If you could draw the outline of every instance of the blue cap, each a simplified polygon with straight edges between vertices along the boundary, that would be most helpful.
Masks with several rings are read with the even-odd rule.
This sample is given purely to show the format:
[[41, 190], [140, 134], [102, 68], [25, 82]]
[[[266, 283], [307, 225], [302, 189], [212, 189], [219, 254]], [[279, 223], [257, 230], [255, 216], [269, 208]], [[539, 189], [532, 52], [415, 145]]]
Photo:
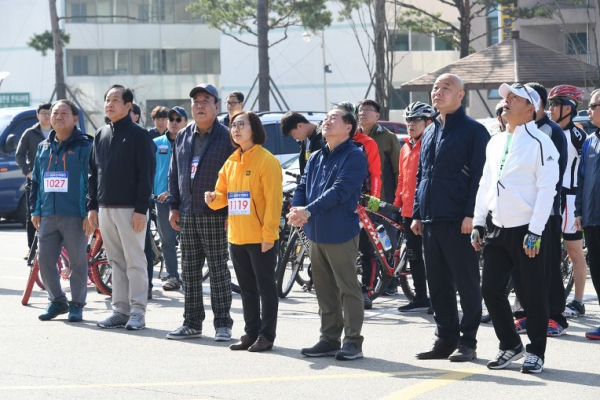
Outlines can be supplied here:
[[199, 92], [204, 91], [202, 92], [206, 92], [214, 97], [218, 101], [219, 97], [217, 89], [212, 85], [207, 83], [203, 83], [194, 87], [190, 92], [189, 96], [192, 98]]
[[176, 106], [169, 110], [168, 115], [169, 116], [174, 112], [178, 114], [179, 116], [184, 117], [187, 119], [188, 119], [185, 109], [179, 106]]

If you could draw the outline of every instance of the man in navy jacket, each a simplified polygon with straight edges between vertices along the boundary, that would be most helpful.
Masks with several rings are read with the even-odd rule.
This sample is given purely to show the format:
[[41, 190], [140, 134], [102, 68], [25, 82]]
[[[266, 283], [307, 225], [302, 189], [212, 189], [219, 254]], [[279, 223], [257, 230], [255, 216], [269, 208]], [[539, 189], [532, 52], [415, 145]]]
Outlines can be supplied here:
[[[412, 229], [415, 234], [423, 236], [424, 255], [432, 305], [435, 315], [437, 339], [431, 351], [417, 354], [418, 359], [434, 359], [447, 358], [453, 361], [469, 361], [476, 357], [476, 335], [482, 313], [478, 256], [471, 245], [469, 236], [472, 230], [476, 194], [485, 161], [485, 149], [490, 137], [485, 127], [466, 115], [461, 103], [465, 95], [464, 86], [459, 76], [444, 73], [436, 80], [431, 94], [432, 104], [440, 114], [423, 134], [414, 205]], [[460, 296], [463, 316], [459, 323], [456, 295], [457, 289]]]

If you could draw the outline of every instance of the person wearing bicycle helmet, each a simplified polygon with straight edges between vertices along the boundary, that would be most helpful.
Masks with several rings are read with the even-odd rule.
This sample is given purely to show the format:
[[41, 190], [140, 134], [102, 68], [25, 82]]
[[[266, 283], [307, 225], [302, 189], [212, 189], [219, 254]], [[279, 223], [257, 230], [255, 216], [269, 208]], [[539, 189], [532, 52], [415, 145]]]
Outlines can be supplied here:
[[408, 133], [410, 138], [407, 145], [402, 147], [399, 157], [399, 171], [394, 204], [401, 209], [402, 222], [407, 240], [406, 244], [408, 251], [410, 268], [415, 290], [415, 298], [407, 304], [398, 308], [398, 312], [412, 312], [422, 310], [428, 310], [431, 302], [427, 296], [427, 286], [425, 268], [422, 250], [422, 240], [420, 235], [415, 235], [411, 230], [415, 189], [416, 191], [416, 178], [421, 147], [421, 137], [426, 127], [433, 123], [434, 110], [430, 105], [420, 102], [413, 102], [404, 110]]
[[[39, 144], [32, 171], [32, 185], [30, 197], [31, 221], [38, 233], [38, 260], [41, 277], [48, 294], [49, 303], [44, 313], [38, 316], [40, 320], [46, 321], [68, 312], [68, 322], [78, 322], [82, 320], [82, 310], [86, 303], [88, 273], [87, 254], [87, 234], [91, 233], [87, 217], [87, 209], [84, 201], [88, 187], [89, 158], [92, 148], [91, 138], [80, 131], [76, 125], [79, 113], [78, 109], [70, 100], [59, 100], [52, 105], [50, 120], [53, 128], [46, 139]], [[66, 295], [61, 286], [61, 279], [55, 263], [63, 247], [67, 250], [71, 272], [70, 276], [71, 302], [68, 302]]]
[[[584, 314], [583, 295], [587, 272], [583, 248], [583, 235], [575, 226], [575, 198], [577, 187], [577, 181], [576, 172], [578, 168], [583, 144], [587, 137], [585, 131], [573, 123], [573, 118], [577, 113], [577, 108], [582, 104], [584, 91], [580, 88], [570, 85], [558, 85], [551, 90], [548, 97], [549, 111], [549, 117], [562, 128], [567, 140], [567, 164], [563, 179], [561, 194], [562, 214], [562, 228], [563, 238], [567, 252], [573, 263], [575, 294], [574, 300], [564, 308], [564, 315], [568, 317], [576, 317]], [[563, 327], [550, 320], [548, 334], [552, 336], [559, 336], [565, 334]]]

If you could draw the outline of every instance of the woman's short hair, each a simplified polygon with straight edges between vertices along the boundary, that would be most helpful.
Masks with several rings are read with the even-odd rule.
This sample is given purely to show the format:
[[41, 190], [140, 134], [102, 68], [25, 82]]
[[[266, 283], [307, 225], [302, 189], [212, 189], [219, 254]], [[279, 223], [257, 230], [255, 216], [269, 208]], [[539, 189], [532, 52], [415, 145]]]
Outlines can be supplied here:
[[[252, 133], [252, 140], [254, 144], [264, 144], [266, 140], [266, 133], [263, 125], [258, 115], [251, 111], [238, 111], [231, 118], [229, 127], [230, 131], [232, 125], [237, 118], [242, 115], [247, 115], [249, 120]], [[240, 146], [234, 142], [232, 137], [230, 135], [230, 139], [235, 148]]]

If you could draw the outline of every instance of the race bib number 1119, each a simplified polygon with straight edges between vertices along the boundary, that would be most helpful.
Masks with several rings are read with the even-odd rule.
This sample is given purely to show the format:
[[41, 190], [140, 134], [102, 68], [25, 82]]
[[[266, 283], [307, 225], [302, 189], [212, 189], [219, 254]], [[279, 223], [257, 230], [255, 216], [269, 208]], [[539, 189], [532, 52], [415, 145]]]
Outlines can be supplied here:
[[228, 192], [228, 215], [250, 215], [250, 191], [239, 191], [237, 192]]

